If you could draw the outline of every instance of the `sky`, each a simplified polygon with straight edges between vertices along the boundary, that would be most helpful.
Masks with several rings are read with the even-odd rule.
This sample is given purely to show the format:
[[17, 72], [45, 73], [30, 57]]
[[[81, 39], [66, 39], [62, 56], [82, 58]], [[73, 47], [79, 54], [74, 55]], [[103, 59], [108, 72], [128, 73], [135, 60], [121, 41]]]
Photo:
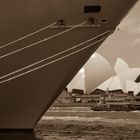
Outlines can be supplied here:
[[127, 15], [116, 29], [114, 33], [103, 43], [97, 51], [97, 52], [103, 56], [109, 61], [113, 67], [118, 56], [119, 57], [120, 57], [126, 61], [131, 68], [135, 67], [140, 68], [140, 2], [139, 0], [136, 4]]

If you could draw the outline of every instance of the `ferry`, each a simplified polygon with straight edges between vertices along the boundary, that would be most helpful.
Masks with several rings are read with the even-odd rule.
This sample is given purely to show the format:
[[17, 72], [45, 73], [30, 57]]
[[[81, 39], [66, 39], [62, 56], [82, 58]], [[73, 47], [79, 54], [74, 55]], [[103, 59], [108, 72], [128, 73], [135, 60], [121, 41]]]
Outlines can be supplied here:
[[101, 97], [98, 103], [93, 103], [91, 107], [91, 110], [96, 111], [133, 111], [140, 110], [140, 102], [135, 100], [135, 97], [134, 96], [130, 96], [124, 93], [122, 94], [120, 94], [116, 95], [118, 94], [111, 95], [109, 92], [108, 95], [104, 96]]

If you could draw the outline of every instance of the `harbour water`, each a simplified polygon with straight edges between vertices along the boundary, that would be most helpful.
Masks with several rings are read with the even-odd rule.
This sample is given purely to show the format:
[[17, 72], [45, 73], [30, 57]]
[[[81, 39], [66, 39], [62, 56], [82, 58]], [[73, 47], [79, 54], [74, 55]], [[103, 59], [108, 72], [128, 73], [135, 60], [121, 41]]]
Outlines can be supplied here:
[[38, 124], [34, 132], [34, 134], [24, 133], [16, 132], [18, 133], [1, 133], [0, 136], [0, 140], [139, 140], [140, 138], [140, 113], [139, 111], [131, 112], [96, 112], [92, 111], [88, 108], [54, 108], [50, 110], [42, 117], [42, 118]]

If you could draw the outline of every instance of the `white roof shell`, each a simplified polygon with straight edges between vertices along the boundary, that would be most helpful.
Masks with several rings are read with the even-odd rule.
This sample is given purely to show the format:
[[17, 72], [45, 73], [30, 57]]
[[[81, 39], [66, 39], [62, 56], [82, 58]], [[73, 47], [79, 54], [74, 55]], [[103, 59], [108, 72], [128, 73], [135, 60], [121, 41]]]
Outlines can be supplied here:
[[90, 93], [95, 89], [103, 82], [110, 77], [115, 73], [112, 67], [105, 58], [100, 55], [96, 53], [93, 54], [95, 55], [92, 55], [90, 59], [89, 59], [85, 65], [78, 73], [73, 79], [67, 87], [68, 87], [68, 91], [72, 92], [72, 89], [81, 89], [85, 91], [86, 93]]
[[116, 76], [120, 79], [122, 87], [125, 91], [126, 89], [126, 81], [135, 81], [136, 79], [140, 74], [140, 68], [134, 68], [127, 70], [123, 72]]
[[126, 92], [133, 91], [134, 91], [137, 85], [138, 84], [133, 81], [127, 80], [126, 83]]
[[116, 76], [114, 76], [110, 78], [101, 84], [98, 88], [99, 89], [106, 91], [107, 90], [111, 91], [116, 90], [123, 90], [123, 89], [121, 85], [120, 79]]
[[84, 90], [85, 93], [85, 75], [84, 68], [82, 68], [72, 80], [67, 87], [69, 92], [73, 91], [71, 90], [74, 89], [79, 89]]
[[134, 91], [134, 95], [136, 96], [140, 91], [140, 83], [137, 83], [137, 84]]
[[130, 69], [128, 65], [123, 59], [119, 58], [117, 58], [114, 68], [115, 71], [117, 75], [125, 71]]
[[115, 72], [114, 71], [112, 67], [109, 63], [104, 57], [97, 53], [95, 53], [88, 61], [85, 65], [85, 77], [86, 91], [87, 93], [91, 93], [94, 90], [102, 83], [109, 78], [113, 76]]

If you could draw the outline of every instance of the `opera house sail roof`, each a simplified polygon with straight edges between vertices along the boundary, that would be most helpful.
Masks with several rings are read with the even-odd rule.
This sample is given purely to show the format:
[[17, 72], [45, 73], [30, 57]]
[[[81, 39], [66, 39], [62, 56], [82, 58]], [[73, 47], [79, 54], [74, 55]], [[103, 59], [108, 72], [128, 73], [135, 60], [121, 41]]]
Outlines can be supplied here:
[[89, 93], [90, 93], [99, 86], [99, 85], [110, 77], [114, 75], [115, 72], [114, 71], [112, 67], [106, 59], [101, 55], [97, 53], [95, 53], [88, 61], [85, 65], [85, 76], [86, 92]]
[[105, 91], [115, 91], [120, 90], [127, 93], [131, 91], [132, 92], [136, 95], [140, 92], [140, 82], [139, 84], [140, 76], [140, 68], [130, 68], [126, 62], [121, 58], [117, 58], [114, 68], [113, 70], [113, 68], [105, 58], [101, 55], [97, 53], [95, 53], [87, 62], [84, 66], [78, 73], [68, 86], [69, 91], [72, 91], [72, 89], [82, 89], [84, 92], [85, 93], [89, 94], [93, 92], [94, 90], [99, 89]]

